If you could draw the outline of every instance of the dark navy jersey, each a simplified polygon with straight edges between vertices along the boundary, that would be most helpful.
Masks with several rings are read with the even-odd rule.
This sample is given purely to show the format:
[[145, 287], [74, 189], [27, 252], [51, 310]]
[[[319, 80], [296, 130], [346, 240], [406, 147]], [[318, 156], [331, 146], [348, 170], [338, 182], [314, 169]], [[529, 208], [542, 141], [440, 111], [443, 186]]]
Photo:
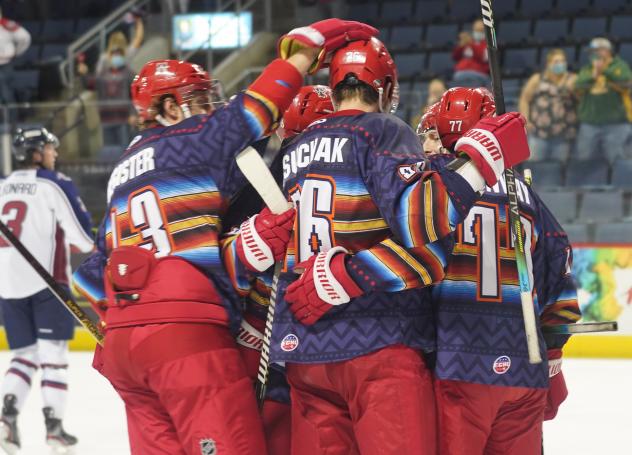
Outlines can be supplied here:
[[[279, 285], [271, 348], [273, 362], [330, 362], [348, 359], [397, 343], [427, 350], [433, 350], [435, 341], [429, 291], [420, 288], [442, 280], [452, 241], [450, 233], [470, 208], [477, 196], [467, 182], [454, 172], [425, 173], [426, 162], [417, 137], [411, 128], [392, 115], [345, 110], [315, 122], [282, 149], [283, 191], [298, 209], [293, 239], [290, 243]], [[333, 309], [314, 325], [304, 326], [295, 320], [283, 299], [287, 286], [297, 278], [292, 271], [295, 264], [336, 246], [345, 247], [352, 255], [347, 261], [347, 269], [366, 294]], [[448, 197], [449, 190], [459, 198]], [[238, 282], [240, 274], [238, 270], [234, 273]]]
[[[520, 299], [520, 291], [513, 243], [508, 220], [508, 202], [503, 179], [492, 188], [488, 188], [455, 232], [455, 245], [450, 258], [444, 281], [434, 286], [432, 293], [437, 319], [437, 360], [435, 372], [438, 378], [505, 386], [548, 387], [548, 369], [546, 361], [539, 365], [529, 364]], [[580, 317], [575, 286], [570, 273], [572, 251], [566, 235], [558, 223], [533, 190], [517, 177], [517, 192], [522, 223], [525, 235], [525, 246], [531, 253], [527, 258], [535, 305], [539, 310], [541, 324], [575, 323]], [[450, 157], [441, 156], [432, 159], [433, 165], [443, 166]], [[552, 340], [554, 345], [548, 347], [561, 347], [568, 337], [562, 336]], [[540, 333], [542, 356], [546, 360], [546, 346]]]
[[234, 329], [239, 324], [241, 305], [220, 258], [219, 238], [222, 232], [222, 220], [230, 200], [247, 183], [233, 159], [243, 148], [261, 137], [275, 120], [266, 103], [246, 92], [237, 96], [232, 102], [208, 115], [193, 116], [173, 126], [148, 129], [134, 138], [116, 165], [109, 181], [107, 192], [108, 209], [97, 235], [98, 251], [84, 263], [76, 274], [76, 286], [95, 303], [104, 299], [103, 272], [106, 258], [114, 247], [127, 245], [137, 246], [154, 251], [156, 257], [177, 256], [188, 261], [206, 274], [221, 297]]

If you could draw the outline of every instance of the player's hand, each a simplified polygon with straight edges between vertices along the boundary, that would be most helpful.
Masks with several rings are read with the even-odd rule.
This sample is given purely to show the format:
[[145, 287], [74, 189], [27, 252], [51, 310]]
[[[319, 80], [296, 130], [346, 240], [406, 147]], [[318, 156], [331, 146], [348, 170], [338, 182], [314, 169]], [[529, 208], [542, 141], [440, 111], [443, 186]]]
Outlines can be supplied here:
[[308, 26], [296, 28], [281, 37], [278, 43], [278, 53], [280, 58], [286, 59], [304, 48], [320, 48], [320, 53], [309, 70], [311, 74], [326, 66], [331, 58], [331, 53], [349, 42], [359, 40], [367, 40], [379, 33], [375, 28], [363, 23], [332, 18], [316, 22]]
[[237, 253], [242, 263], [251, 271], [260, 272], [264, 271], [283, 258], [290, 238], [296, 212], [294, 207], [278, 215], [272, 214], [267, 207], [258, 214], [245, 221], [241, 226], [241, 232], [236, 242]]
[[561, 370], [562, 358], [562, 353], [561, 349], [552, 349], [548, 351], [549, 375], [549, 388], [547, 394], [547, 401], [544, 414], [544, 420], [552, 420], [556, 415], [560, 406], [566, 398], [568, 393], [563, 373]]
[[295, 271], [302, 273], [301, 277], [288, 287], [284, 298], [293, 314], [298, 321], [306, 325], [311, 325], [318, 321], [323, 315], [335, 306], [347, 303], [353, 298], [363, 294], [362, 289], [356, 284], [347, 271], [345, 266], [346, 250], [340, 247], [335, 247], [327, 252], [316, 255], [296, 266]]
[[499, 116], [481, 119], [474, 127], [466, 132], [455, 144], [455, 151], [468, 155], [485, 180], [487, 185], [491, 187], [501, 178], [505, 169], [516, 165], [528, 159], [530, 155], [525, 127], [526, 120], [519, 112], [510, 112]]

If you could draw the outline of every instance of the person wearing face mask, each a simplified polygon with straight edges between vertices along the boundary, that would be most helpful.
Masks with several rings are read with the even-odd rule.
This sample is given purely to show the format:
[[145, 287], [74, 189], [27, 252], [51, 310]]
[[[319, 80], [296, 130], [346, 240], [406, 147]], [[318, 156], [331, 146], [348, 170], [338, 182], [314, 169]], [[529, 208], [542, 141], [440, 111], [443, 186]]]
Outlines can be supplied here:
[[456, 62], [453, 79], [454, 85], [469, 87], [475, 87], [486, 86], [490, 84], [489, 74], [487, 48], [484, 25], [482, 20], [478, 19], [472, 23], [472, 33], [464, 31], [459, 34], [457, 46], [453, 49], [452, 58]]
[[573, 96], [572, 89], [576, 75], [568, 70], [565, 52], [561, 49], [551, 49], [546, 56], [546, 66], [544, 71], [533, 74], [523, 87], [519, 102], [519, 110], [527, 120], [527, 127], [532, 160], [542, 160], [551, 159], [566, 161], [570, 153], [571, 146], [576, 134], [577, 117], [575, 100]]
[[605, 153], [610, 163], [625, 155], [624, 145], [631, 131], [630, 121], [632, 121], [632, 101], [630, 97], [630, 90], [632, 83], [632, 72], [629, 65], [622, 59], [614, 54], [612, 44], [608, 39], [597, 37], [590, 42], [589, 49], [591, 59], [590, 63], [581, 69], [574, 86], [575, 92], [579, 98], [578, 115], [580, 124], [577, 141], [577, 157], [581, 159], [588, 159], [598, 157]]

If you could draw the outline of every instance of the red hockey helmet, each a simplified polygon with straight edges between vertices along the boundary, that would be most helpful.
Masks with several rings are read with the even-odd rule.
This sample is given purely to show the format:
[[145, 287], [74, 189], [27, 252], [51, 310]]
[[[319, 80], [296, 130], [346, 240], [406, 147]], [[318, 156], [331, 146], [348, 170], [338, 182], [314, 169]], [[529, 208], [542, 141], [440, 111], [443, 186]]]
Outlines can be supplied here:
[[185, 61], [171, 60], [155, 60], [147, 63], [135, 77], [131, 85], [131, 95], [132, 101], [142, 120], [154, 120], [158, 113], [155, 104], [162, 95], [172, 95], [187, 117], [191, 114], [188, 104], [194, 91], [211, 91], [212, 83], [208, 73], [199, 66]]
[[[354, 41], [339, 49], [335, 52], [329, 66], [330, 75], [329, 80], [329, 86], [333, 89], [351, 73], [359, 80], [374, 88], [380, 95], [380, 102], [385, 95], [391, 102], [391, 113], [396, 110], [399, 99], [399, 88], [397, 78], [397, 70], [393, 59], [384, 44], [374, 37], [367, 41]], [[389, 93], [383, 93], [389, 82], [390, 86]]]
[[444, 147], [449, 148], [468, 130], [472, 128], [481, 118], [492, 116], [495, 112], [495, 104], [492, 93], [485, 88], [474, 88], [456, 87], [450, 89], [445, 92], [440, 101], [440, 106], [437, 115], [437, 129]]
[[436, 102], [425, 109], [421, 117], [416, 131], [417, 135], [421, 135], [433, 129], [437, 129], [437, 117], [439, 110], [440, 106], [440, 102]]
[[291, 104], [284, 114], [279, 131], [279, 136], [283, 139], [295, 136], [301, 132], [309, 125], [316, 120], [334, 111], [333, 105], [331, 99], [331, 89], [323, 85], [314, 85], [312, 86], [304, 86], [294, 98]]

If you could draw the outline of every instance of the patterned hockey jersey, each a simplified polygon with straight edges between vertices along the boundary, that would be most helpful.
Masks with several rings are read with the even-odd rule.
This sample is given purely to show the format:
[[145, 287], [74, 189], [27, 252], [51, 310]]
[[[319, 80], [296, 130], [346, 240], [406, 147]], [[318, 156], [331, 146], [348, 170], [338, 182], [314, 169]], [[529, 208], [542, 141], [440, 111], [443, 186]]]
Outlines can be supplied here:
[[[507, 221], [508, 205], [504, 179], [484, 193], [455, 232], [455, 244], [444, 281], [434, 286], [432, 291], [437, 321], [437, 351], [436, 374], [438, 378], [505, 386], [548, 387], [548, 369], [546, 360], [539, 365], [529, 364], [521, 307], [517, 271], [509, 225]], [[525, 237], [525, 245], [531, 252], [531, 260], [527, 257], [535, 304], [539, 309], [541, 325], [575, 323], [580, 317], [575, 284], [570, 273], [572, 252], [568, 239], [561, 227], [534, 191], [517, 177], [517, 193]], [[569, 336], [556, 336], [549, 339], [549, 348], [562, 346]], [[440, 157], [431, 159], [433, 166], [441, 167], [451, 158]], [[540, 333], [541, 356], [546, 359], [546, 345]]]
[[[62, 173], [43, 169], [26, 169], [13, 171], [5, 180], [0, 181], [0, 218], [53, 277], [59, 283], [68, 285], [70, 276], [69, 244], [84, 252], [92, 251], [93, 245], [90, 217], [83, 204], [72, 181]], [[46, 288], [46, 284], [20, 254], [0, 236], [0, 298], [23, 298], [34, 294]]]
[[273, 124], [278, 118], [278, 109], [269, 101], [258, 94], [247, 92], [239, 95], [227, 105], [208, 115], [194, 116], [170, 127], [160, 127], [147, 130], [134, 138], [116, 166], [110, 178], [107, 191], [108, 209], [97, 236], [98, 252], [82, 264], [76, 275], [76, 286], [94, 302], [104, 300], [103, 272], [106, 259], [113, 247], [125, 245], [135, 245], [154, 250], [156, 257], [177, 256], [187, 260], [207, 276], [219, 295], [233, 330], [239, 326], [241, 310], [240, 301], [220, 260], [219, 236], [222, 230], [222, 219], [230, 199], [245, 183], [245, 179], [236, 165], [234, 158], [243, 148], [269, 132]]
[[[289, 247], [279, 285], [271, 348], [273, 362], [330, 362], [348, 359], [397, 343], [428, 350], [434, 349], [434, 331], [428, 290], [419, 289], [442, 279], [452, 240], [449, 234], [467, 212], [477, 195], [458, 174], [451, 171], [430, 174], [424, 173], [425, 159], [417, 138], [410, 128], [394, 116], [356, 111], [342, 111], [317, 121], [282, 149], [284, 192], [298, 209], [294, 238]], [[295, 320], [283, 299], [286, 287], [297, 277], [292, 271], [295, 264], [334, 246], [342, 246], [355, 255], [348, 261], [347, 267], [366, 294], [332, 310], [314, 325], [304, 326]], [[237, 267], [234, 277], [238, 287], [248, 287], [247, 273]], [[460, 198], [446, 196], [446, 188]], [[227, 249], [226, 254], [235, 257], [234, 251]]]

